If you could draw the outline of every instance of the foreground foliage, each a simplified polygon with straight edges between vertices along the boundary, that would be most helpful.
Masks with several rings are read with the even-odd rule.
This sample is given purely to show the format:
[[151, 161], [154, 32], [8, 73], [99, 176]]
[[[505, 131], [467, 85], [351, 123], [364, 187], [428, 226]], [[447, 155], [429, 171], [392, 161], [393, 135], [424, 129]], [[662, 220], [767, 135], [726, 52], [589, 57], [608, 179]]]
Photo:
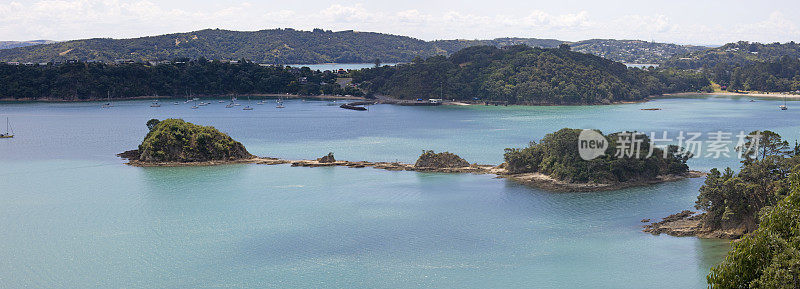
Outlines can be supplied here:
[[711, 288], [782, 288], [787, 289], [800, 288], [800, 167], [796, 167], [787, 181], [791, 183], [791, 193], [772, 206], [761, 209], [760, 227], [733, 244], [733, 248], [728, 254], [722, 263], [713, 268], [707, 278]]
[[221, 160], [233, 160], [253, 157], [242, 144], [234, 140], [229, 136], [210, 126], [201, 126], [186, 122], [180, 119], [167, 119], [159, 122], [148, 121], [149, 132], [139, 147], [139, 160], [145, 162], [191, 162]]
[[582, 130], [565, 128], [547, 135], [538, 144], [532, 142], [529, 147], [520, 149], [506, 149], [505, 158], [507, 169], [510, 173], [541, 173], [562, 181], [577, 183], [614, 183], [632, 181], [651, 180], [661, 175], [686, 173], [689, 169], [686, 161], [692, 156], [678, 147], [673, 145], [668, 146], [666, 154], [661, 148], [652, 147], [652, 155], [647, 156], [650, 152], [649, 139], [645, 136], [639, 136], [642, 143], [638, 154], [627, 156], [617, 156], [615, 149], [622, 133], [615, 133], [604, 137], [610, 142], [605, 154], [595, 159], [588, 161], [581, 158], [578, 149], [578, 138]]
[[701, 220], [703, 227], [712, 230], [738, 230], [745, 233], [754, 231], [758, 226], [758, 214], [763, 208], [775, 205], [780, 200], [786, 197], [789, 191], [789, 184], [788, 177], [792, 169], [800, 163], [800, 156], [796, 155], [796, 150], [790, 150], [788, 142], [784, 140], [776, 133], [770, 131], [752, 132], [749, 135], [759, 135], [758, 141], [751, 137], [741, 150], [747, 149], [753, 141], [757, 141], [759, 150], [743, 152], [746, 157], [742, 164], [741, 170], [737, 173], [728, 168], [721, 172], [715, 168], [710, 171], [696, 201], [696, 208], [706, 212]]
[[521, 45], [498, 48], [491, 46], [480, 46], [465, 48], [449, 57], [437, 56], [425, 60], [417, 59], [410, 64], [361, 70], [353, 73], [353, 81], [371, 93], [382, 94], [405, 99], [428, 98], [493, 101], [517, 104], [594, 104], [641, 100], [647, 96], [671, 92], [709, 90], [709, 82], [703, 75], [692, 72], [671, 70], [646, 71], [638, 69], [629, 69], [623, 64], [592, 55], [570, 51], [569, 45], [551, 49], [533, 48]]

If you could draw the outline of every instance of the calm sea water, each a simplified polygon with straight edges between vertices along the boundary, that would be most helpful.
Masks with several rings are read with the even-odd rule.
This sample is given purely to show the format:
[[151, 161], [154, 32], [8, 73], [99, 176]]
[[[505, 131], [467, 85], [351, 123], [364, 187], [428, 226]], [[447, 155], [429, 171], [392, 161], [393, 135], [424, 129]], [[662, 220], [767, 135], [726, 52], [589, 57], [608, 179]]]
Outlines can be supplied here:
[[[219, 102], [192, 111], [188, 105], [163, 102], [161, 108], [150, 108], [147, 101], [117, 102], [113, 109], [99, 109], [99, 103], [0, 103], [0, 117], [10, 117], [18, 137], [0, 143], [0, 288], [41, 287], [49, 288], [258, 287], [381, 287], [670, 288], [703, 288], [708, 269], [721, 260], [728, 247], [727, 242], [650, 235], [640, 232], [640, 219], [661, 217], [693, 206], [702, 178], [646, 187], [599, 193], [549, 193], [484, 175], [393, 172], [364, 168], [293, 168], [288, 166], [239, 165], [179, 168], [137, 168], [124, 165], [114, 154], [137, 146], [146, 132], [145, 122], [151, 118], [179, 117], [195, 123], [215, 126], [240, 141], [255, 155], [311, 159], [333, 151], [338, 159], [413, 161], [423, 149], [456, 152], [472, 162], [499, 164], [505, 147], [522, 146], [562, 127], [650, 131], [736, 131], [769, 128], [791, 139], [800, 138], [799, 110], [778, 111], [780, 101], [729, 97], [691, 97], [611, 106], [525, 107], [407, 107], [378, 105], [365, 112], [344, 110], [326, 101], [287, 100], [285, 109], [253, 104], [256, 110], [226, 109]], [[736, 159], [693, 159], [693, 169], [738, 165]], [[639, 110], [652, 107], [663, 108], [659, 111]]]

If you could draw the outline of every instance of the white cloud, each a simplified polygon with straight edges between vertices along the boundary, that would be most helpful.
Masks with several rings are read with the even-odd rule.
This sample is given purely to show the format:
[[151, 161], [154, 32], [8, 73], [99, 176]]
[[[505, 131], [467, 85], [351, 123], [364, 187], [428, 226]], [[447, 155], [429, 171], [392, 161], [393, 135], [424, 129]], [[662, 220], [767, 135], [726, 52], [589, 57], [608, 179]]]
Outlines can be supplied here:
[[453, 9], [436, 11], [417, 8], [401, 10], [376, 9], [361, 3], [337, 3], [301, 9], [255, 2], [242, 2], [213, 7], [184, 5], [169, 8], [156, 0], [29, 0], [15, 0], [0, 5], [0, 40], [52, 39], [59, 40], [96, 37], [108, 37], [123, 38], [213, 28], [240, 30], [254, 30], [284, 27], [303, 29], [319, 28], [338, 30], [352, 29], [406, 35], [429, 40], [434, 39], [516, 37], [556, 38], [566, 40], [579, 40], [593, 38], [614, 38], [639, 39], [686, 43], [721, 43], [739, 40], [762, 41], [786, 41], [800, 39], [800, 30], [794, 17], [788, 17], [780, 10], [760, 18], [736, 19], [736, 24], [697, 21], [677, 23], [668, 15], [625, 14], [621, 16], [595, 15], [589, 11], [578, 9], [561, 13], [553, 13], [542, 9], [522, 10], [507, 9], [501, 14]]

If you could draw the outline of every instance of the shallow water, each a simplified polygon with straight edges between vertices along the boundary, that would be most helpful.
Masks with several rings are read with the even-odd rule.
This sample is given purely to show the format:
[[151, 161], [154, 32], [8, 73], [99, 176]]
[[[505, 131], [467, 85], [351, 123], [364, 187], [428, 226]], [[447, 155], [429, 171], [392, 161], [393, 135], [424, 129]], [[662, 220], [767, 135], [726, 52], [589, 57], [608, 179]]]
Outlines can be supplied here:
[[[456, 152], [472, 162], [500, 163], [504, 148], [522, 146], [562, 127], [649, 131], [699, 131], [772, 129], [793, 140], [799, 137], [798, 110], [777, 111], [780, 101], [729, 97], [692, 97], [611, 106], [525, 107], [407, 107], [378, 105], [365, 112], [343, 110], [329, 102], [289, 100], [285, 109], [253, 104], [256, 110], [226, 109], [218, 102], [192, 111], [188, 105], [163, 102], [161, 108], [150, 108], [147, 101], [117, 102], [113, 109], [100, 109], [98, 103], [0, 103], [0, 116], [10, 116], [17, 138], [0, 141], [0, 284], [0, 288], [39, 287], [59, 288], [116, 287], [528, 287], [702, 288], [709, 268], [720, 261], [728, 247], [726, 242], [650, 235], [640, 232], [640, 219], [661, 217], [693, 206], [702, 178], [602, 193], [549, 193], [488, 176], [385, 171], [368, 168], [294, 168], [287, 166], [240, 165], [180, 168], [138, 168], [126, 166], [113, 154], [135, 147], [147, 131], [144, 123], [151, 118], [180, 117], [195, 123], [215, 126], [240, 141], [255, 155], [311, 159], [333, 151], [338, 159], [412, 162], [423, 149]], [[738, 165], [733, 158], [691, 160], [693, 170]], [[659, 111], [639, 110], [652, 107], [663, 108]]]

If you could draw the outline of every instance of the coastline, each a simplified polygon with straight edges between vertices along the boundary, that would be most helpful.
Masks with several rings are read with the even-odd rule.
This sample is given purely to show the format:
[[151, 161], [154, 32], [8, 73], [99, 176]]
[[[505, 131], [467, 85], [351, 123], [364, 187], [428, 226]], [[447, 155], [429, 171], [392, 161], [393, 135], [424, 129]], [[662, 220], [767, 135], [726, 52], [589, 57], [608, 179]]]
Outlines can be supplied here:
[[[685, 210], [683, 211], [663, 218], [662, 221], [652, 223], [642, 226], [642, 231], [648, 233], [655, 235], [665, 234], [676, 237], [694, 237], [706, 239], [720, 239], [735, 240], [740, 238], [747, 233], [746, 228], [742, 227], [737, 228], [717, 229], [710, 229], [702, 226], [701, 221], [704, 216], [704, 213], [699, 214], [696, 212]], [[644, 223], [650, 222], [649, 218], [641, 221]]]
[[652, 96], [652, 98], [671, 97], [701, 96], [721, 95], [728, 96], [748, 96], [761, 98], [780, 99], [786, 98], [789, 99], [796, 99], [800, 100], [800, 94], [782, 93], [771, 93], [757, 92], [753, 93], [741, 92], [732, 92], [722, 91], [720, 92], [693, 92], [671, 93], [665, 94], [658, 96]]
[[[329, 95], [317, 95], [311, 96], [291, 94], [228, 94], [224, 95], [196, 95], [192, 96], [202, 99], [215, 99], [237, 97], [237, 98], [248, 97], [258, 97], [272, 99], [282, 98], [285, 99], [305, 99], [328, 100], [364, 100], [364, 97]], [[36, 98], [0, 98], [0, 102], [94, 102], [109, 101], [107, 98], [70, 99]], [[164, 100], [171, 99], [180, 100], [184, 100], [187, 98], [183, 96], [134, 96], [136, 97], [111, 98], [110, 101], [145, 100], [151, 100], [155, 99]]]
[[[539, 173], [509, 174], [503, 165], [486, 165], [474, 164], [464, 167], [445, 168], [427, 167], [417, 167], [413, 164], [398, 162], [341, 161], [325, 162], [318, 160], [291, 160], [269, 157], [254, 157], [247, 159], [207, 161], [203, 162], [143, 162], [136, 160], [130, 160], [125, 164], [137, 167], [170, 167], [227, 165], [232, 164], [250, 164], [273, 165], [289, 164], [293, 167], [324, 167], [337, 166], [353, 168], [364, 168], [369, 167], [391, 171], [405, 171], [449, 173], [492, 174], [499, 178], [504, 178], [526, 186], [553, 192], [588, 192], [609, 191], [676, 181], [691, 178], [703, 177], [707, 173], [692, 171], [679, 175], [662, 175], [654, 179], [611, 184], [597, 183], [572, 183], [556, 180], [549, 176]], [[124, 153], [117, 155], [125, 159]]]
[[621, 183], [572, 183], [561, 181], [540, 173], [530, 173], [524, 174], [508, 175], [508, 178], [522, 184], [533, 187], [549, 191], [560, 192], [587, 192], [610, 191], [628, 188], [644, 186], [677, 181], [689, 178], [695, 178], [704, 177], [706, 173], [698, 171], [690, 171], [686, 173], [678, 175], [659, 175], [656, 179], [632, 181]]

